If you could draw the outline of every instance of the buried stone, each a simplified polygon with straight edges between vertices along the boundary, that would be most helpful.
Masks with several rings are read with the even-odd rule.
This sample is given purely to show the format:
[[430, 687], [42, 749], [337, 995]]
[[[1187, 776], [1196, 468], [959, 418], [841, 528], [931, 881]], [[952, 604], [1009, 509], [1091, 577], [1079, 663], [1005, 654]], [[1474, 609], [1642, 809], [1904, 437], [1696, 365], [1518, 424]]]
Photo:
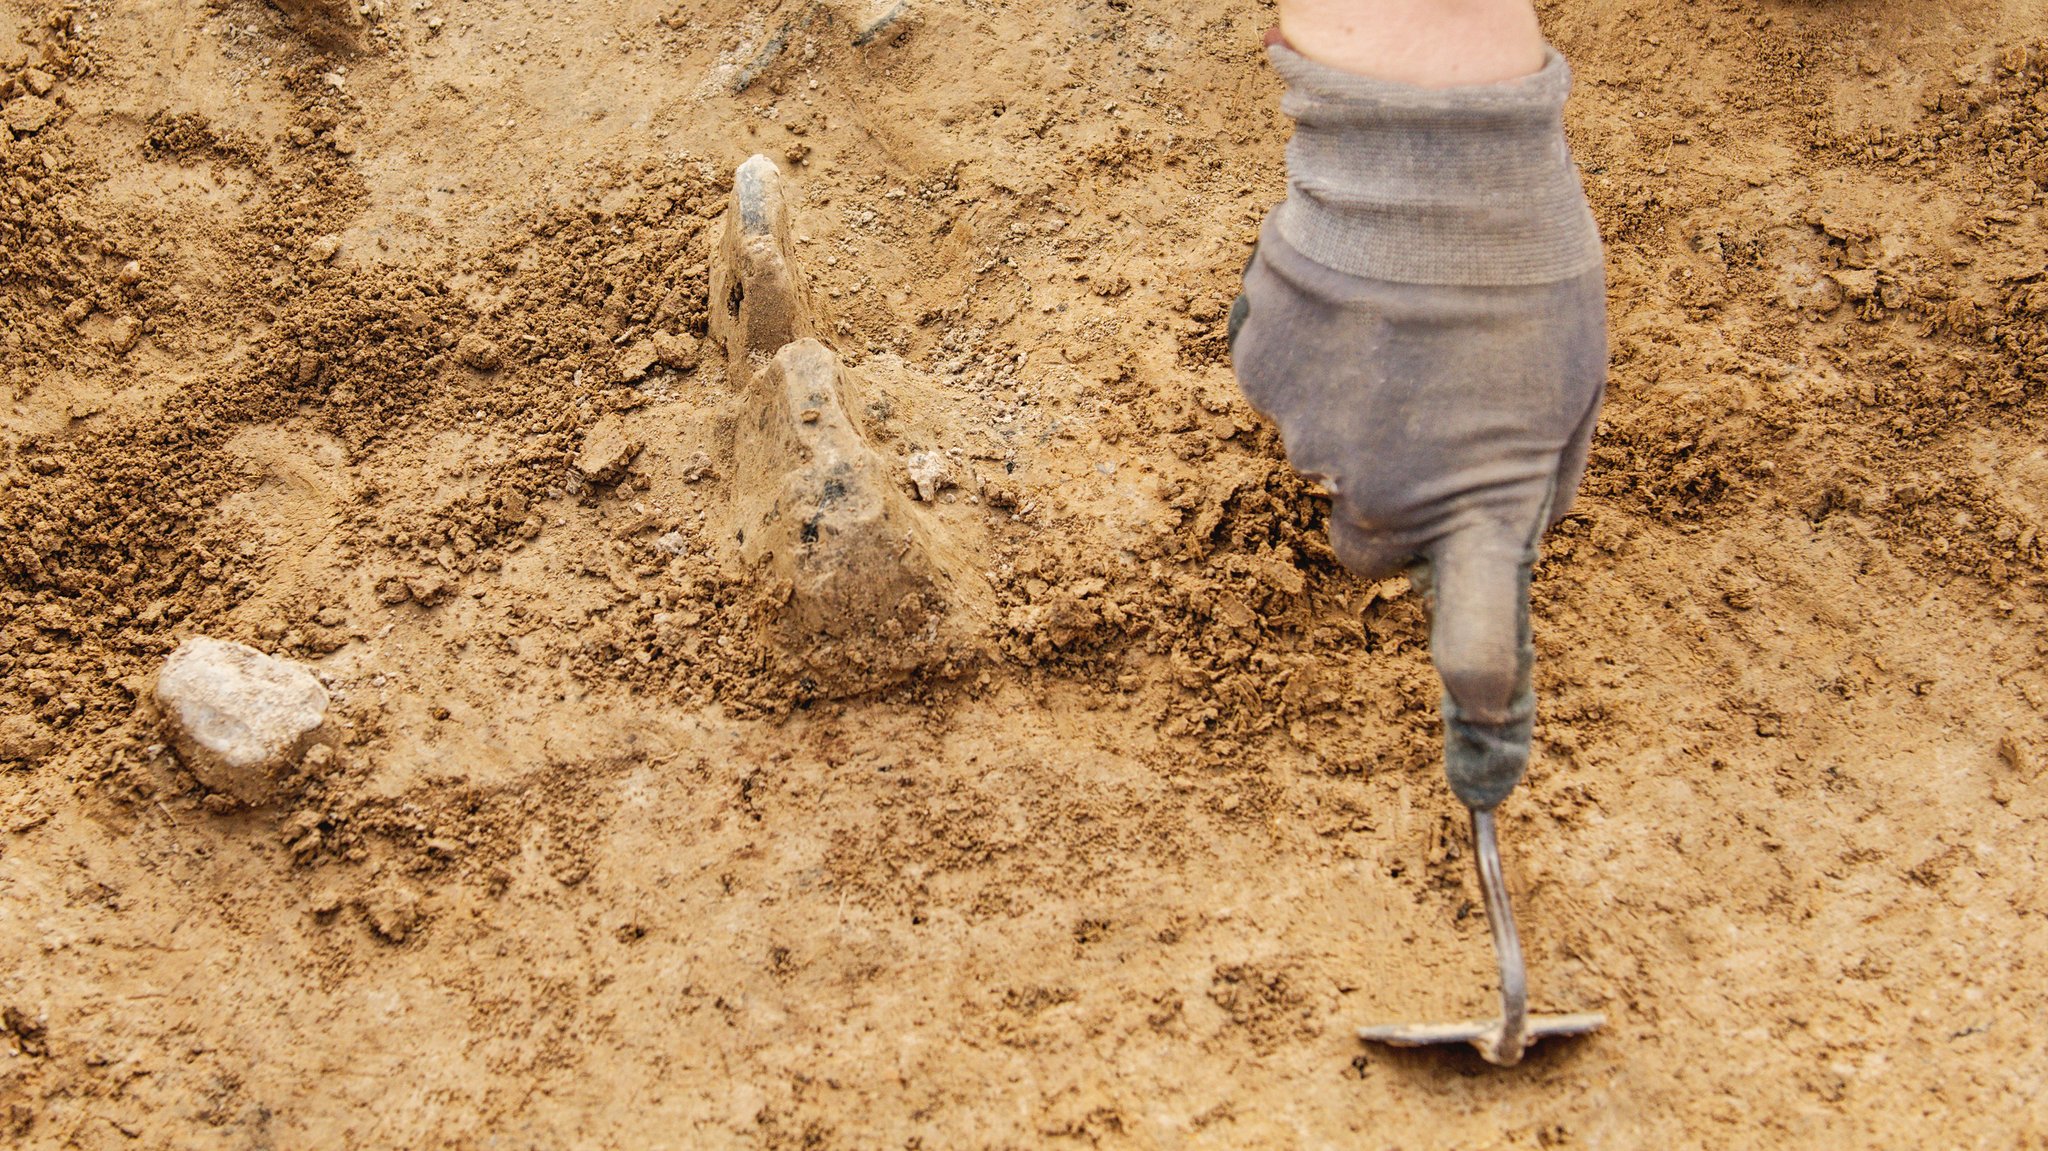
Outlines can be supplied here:
[[843, 695], [883, 687], [923, 671], [947, 672], [972, 658], [979, 646], [966, 620], [987, 612], [985, 589], [932, 524], [923, 519], [894, 478], [902, 465], [887, 465], [848, 416], [847, 393], [859, 379], [816, 334], [828, 327], [819, 321], [790, 249], [789, 199], [774, 162], [756, 155], [739, 168], [712, 285], [710, 329], [726, 346], [731, 378], [743, 388], [743, 409], [735, 430], [731, 537], [768, 583], [771, 607], [763, 619], [770, 640], [821, 693]]
[[936, 559], [937, 542], [891, 478], [891, 471], [850, 424], [841, 397], [846, 369], [821, 342], [806, 338], [784, 346], [758, 378], [735, 444], [736, 520], [733, 533], [743, 557], [766, 570], [779, 594], [768, 625], [775, 644], [807, 666], [807, 676], [835, 695], [877, 687], [966, 656], [969, 649], [953, 615], [962, 595], [961, 581]]

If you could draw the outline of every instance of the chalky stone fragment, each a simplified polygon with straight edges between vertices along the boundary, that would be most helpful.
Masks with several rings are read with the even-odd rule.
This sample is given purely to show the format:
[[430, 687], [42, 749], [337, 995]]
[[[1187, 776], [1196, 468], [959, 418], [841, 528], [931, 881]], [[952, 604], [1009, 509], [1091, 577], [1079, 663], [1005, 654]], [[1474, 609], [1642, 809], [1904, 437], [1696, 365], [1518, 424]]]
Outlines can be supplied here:
[[913, 452], [906, 462], [908, 475], [914, 486], [918, 501], [931, 502], [941, 489], [953, 485], [950, 470], [943, 454], [933, 451]]
[[402, 944], [418, 926], [422, 918], [420, 894], [409, 886], [399, 883], [387, 882], [374, 887], [361, 898], [360, 905], [368, 926], [376, 936], [392, 944]]
[[133, 349], [139, 341], [142, 331], [142, 324], [135, 316], [123, 315], [116, 318], [109, 327], [106, 337], [107, 344], [115, 353], [124, 355]]
[[272, 657], [245, 645], [201, 636], [185, 640], [167, 659], [158, 676], [155, 695], [169, 719], [173, 744], [186, 768], [207, 788], [253, 805], [270, 799], [277, 779], [289, 767], [322, 725], [330, 699], [324, 687], [305, 665]]

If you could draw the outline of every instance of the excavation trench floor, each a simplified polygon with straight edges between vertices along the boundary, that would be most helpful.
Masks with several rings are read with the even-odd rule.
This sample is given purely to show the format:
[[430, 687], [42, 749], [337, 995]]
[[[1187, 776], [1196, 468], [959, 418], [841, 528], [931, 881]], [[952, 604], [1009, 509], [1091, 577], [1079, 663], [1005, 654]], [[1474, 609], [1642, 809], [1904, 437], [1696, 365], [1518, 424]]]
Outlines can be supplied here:
[[[857, 46], [876, 5], [725, 0], [374, 3], [353, 54], [254, 1], [0, 4], [0, 799], [0, 1134], [19, 1147], [2017, 1147], [2048, 1140], [2043, 850], [2048, 369], [2048, 34], [2036, 1], [1808, 4], [1600, 0], [1543, 7], [1578, 76], [1567, 124], [1608, 244], [1614, 378], [1583, 496], [1538, 572], [1538, 758], [1502, 819], [1538, 1009], [1606, 1011], [1610, 1029], [1500, 1073], [1464, 1053], [1365, 1050], [1357, 1025], [1485, 1011], [1492, 965], [1455, 808], [1437, 772], [1436, 695], [1414, 592], [1342, 573], [1323, 544], [1324, 504], [1233, 390], [1221, 329], [1250, 240], [1284, 179], [1277, 81], [1256, 47], [1272, 10], [1252, 3], [919, 4]], [[705, 331], [711, 265], [734, 167], [756, 151], [778, 160], [794, 195], [794, 248], [851, 379], [850, 414], [886, 461], [938, 452], [946, 478], [918, 508], [972, 576], [984, 658], [862, 699], [832, 699], [761, 637], [779, 602], [728, 533], [741, 391]], [[218, 803], [166, 754], [150, 676], [188, 634], [236, 639], [315, 666], [330, 685], [336, 748], [257, 810]]]

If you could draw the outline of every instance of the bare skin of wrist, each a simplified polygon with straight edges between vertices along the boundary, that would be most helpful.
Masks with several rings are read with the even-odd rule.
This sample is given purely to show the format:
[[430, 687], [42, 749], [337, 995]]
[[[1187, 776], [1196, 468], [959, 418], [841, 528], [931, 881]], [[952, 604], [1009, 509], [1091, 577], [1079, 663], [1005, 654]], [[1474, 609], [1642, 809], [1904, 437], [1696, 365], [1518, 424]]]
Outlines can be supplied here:
[[1491, 84], [1535, 74], [1545, 64], [1544, 43], [1531, 0], [1279, 0], [1279, 37], [1297, 53], [1320, 64], [1378, 79], [1430, 88]]

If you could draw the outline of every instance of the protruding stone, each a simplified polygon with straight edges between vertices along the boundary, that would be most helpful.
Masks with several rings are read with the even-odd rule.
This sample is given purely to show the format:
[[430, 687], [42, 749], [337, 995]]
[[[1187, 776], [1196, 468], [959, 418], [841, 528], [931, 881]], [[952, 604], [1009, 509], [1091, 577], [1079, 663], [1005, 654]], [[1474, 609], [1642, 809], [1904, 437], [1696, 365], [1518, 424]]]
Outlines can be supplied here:
[[411, 578], [402, 585], [408, 598], [422, 607], [429, 608], [437, 606], [451, 597], [456, 589], [454, 581], [444, 572], [430, 569]]
[[898, 682], [920, 669], [939, 667], [972, 651], [959, 618], [966, 587], [948, 568], [881, 457], [867, 445], [850, 422], [842, 395], [844, 370], [836, 354], [816, 339], [802, 339], [785, 346], [759, 376], [735, 444], [736, 522], [734, 530], [743, 557], [768, 569], [778, 604], [768, 621], [776, 645], [796, 658], [822, 693], [847, 694]]
[[834, 351], [812, 334], [822, 330], [792, 255], [788, 206], [780, 176], [771, 160], [756, 155], [738, 169], [719, 260], [712, 271], [710, 332], [725, 343], [732, 381], [744, 389], [734, 446], [731, 535], [745, 559], [759, 566], [773, 595], [763, 618], [772, 642], [819, 694], [848, 695], [899, 682], [920, 670], [943, 670], [977, 653], [971, 619], [988, 615], [987, 589], [971, 574], [977, 566], [953, 555], [924, 523], [901, 485], [900, 474], [868, 445], [848, 416], [850, 375]]
[[615, 374], [619, 382], [632, 384], [642, 382], [649, 371], [660, 360], [651, 341], [642, 340], [630, 345], [619, 353], [615, 362]]
[[169, 720], [173, 744], [186, 768], [207, 788], [253, 805], [273, 797], [277, 780], [311, 742], [323, 722], [330, 697], [318, 680], [304, 665], [272, 657], [246, 645], [199, 636], [181, 643], [159, 672], [155, 693]]
[[780, 174], [772, 160], [757, 154], [738, 167], [719, 256], [711, 274], [709, 331], [727, 347], [732, 380], [743, 383], [752, 375], [756, 359], [771, 357], [792, 340], [817, 334], [808, 296], [789, 256], [790, 234], [787, 203]]
[[672, 334], [658, 331], [652, 338], [651, 343], [656, 358], [665, 367], [678, 371], [689, 371], [697, 366], [700, 352], [697, 339], [687, 333]]

